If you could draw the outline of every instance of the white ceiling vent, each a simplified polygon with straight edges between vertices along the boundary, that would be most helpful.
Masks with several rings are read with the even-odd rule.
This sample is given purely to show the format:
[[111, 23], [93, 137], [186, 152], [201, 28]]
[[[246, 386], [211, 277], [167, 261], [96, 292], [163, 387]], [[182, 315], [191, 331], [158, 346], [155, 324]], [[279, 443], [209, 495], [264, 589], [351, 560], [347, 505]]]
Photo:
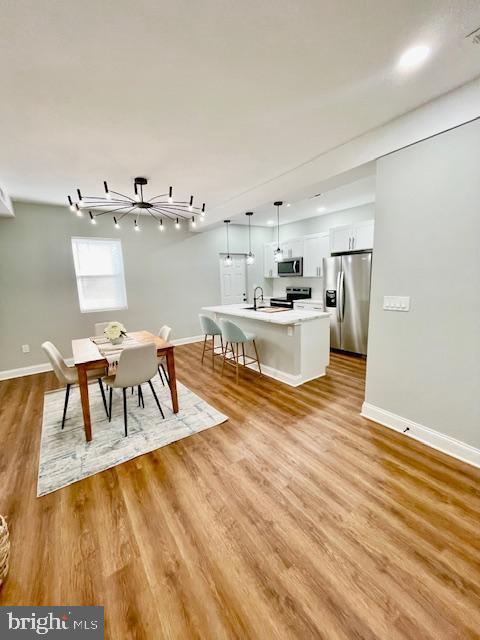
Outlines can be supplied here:
[[478, 28], [471, 32], [465, 36], [466, 39], [470, 39], [473, 44], [480, 44], [480, 27], [478, 27]]
[[15, 215], [12, 203], [5, 189], [0, 186], [0, 216], [7, 216], [11, 217]]

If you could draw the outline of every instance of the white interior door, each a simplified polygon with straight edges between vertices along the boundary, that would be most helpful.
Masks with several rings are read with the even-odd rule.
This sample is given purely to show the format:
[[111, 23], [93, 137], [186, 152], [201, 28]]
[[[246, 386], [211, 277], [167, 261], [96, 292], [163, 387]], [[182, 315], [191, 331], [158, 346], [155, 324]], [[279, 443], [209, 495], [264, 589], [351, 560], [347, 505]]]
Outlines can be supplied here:
[[232, 256], [232, 264], [229, 266], [225, 265], [224, 257], [220, 257], [221, 302], [223, 304], [236, 304], [246, 302], [246, 261], [244, 256]]

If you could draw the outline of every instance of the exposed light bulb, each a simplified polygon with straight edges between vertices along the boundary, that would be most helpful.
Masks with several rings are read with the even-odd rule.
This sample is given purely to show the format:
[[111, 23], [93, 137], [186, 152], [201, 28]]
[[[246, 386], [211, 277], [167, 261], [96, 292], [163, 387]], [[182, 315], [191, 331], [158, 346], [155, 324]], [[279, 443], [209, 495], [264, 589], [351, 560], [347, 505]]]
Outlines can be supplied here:
[[97, 224], [97, 223], [94, 216], [93, 215], [91, 211], [89, 211], [90, 220], [91, 224]]
[[116, 217], [113, 218], [114, 222], [114, 226], [116, 229], [120, 229], [120, 226], [116, 218]]
[[178, 217], [176, 220], [175, 227], [178, 231], [180, 229], [180, 225]]
[[113, 196], [112, 195], [110, 191], [109, 190], [106, 194], [106, 198], [109, 200], [111, 200]]
[[277, 247], [277, 248], [274, 253], [274, 260], [275, 262], [279, 262], [282, 261], [283, 257], [283, 253], [281, 249]]
[[291, 206], [291, 203], [287, 203], [286, 206], [289, 207]]
[[135, 231], [139, 231], [140, 229], [139, 224], [138, 226], [136, 219], [134, 222], [134, 227]]
[[232, 264], [232, 259], [230, 255], [227, 255], [224, 260], [224, 264], [227, 266], [231, 266]]
[[162, 232], [164, 232], [165, 228], [163, 224], [163, 220], [162, 222], [161, 220], [158, 226], [159, 230]]
[[76, 210], [76, 208], [74, 204], [71, 204], [69, 208], [71, 210], [69, 211], [75, 212]]
[[75, 204], [75, 210], [77, 214], [77, 216], [81, 217], [83, 214], [83, 213], [79, 207], [78, 204]]
[[191, 224], [192, 228], [196, 228], [196, 222], [194, 217], [192, 216]]
[[246, 261], [247, 265], [251, 265], [254, 264], [255, 260], [255, 258], [254, 254], [250, 252], [247, 256], [246, 259]]

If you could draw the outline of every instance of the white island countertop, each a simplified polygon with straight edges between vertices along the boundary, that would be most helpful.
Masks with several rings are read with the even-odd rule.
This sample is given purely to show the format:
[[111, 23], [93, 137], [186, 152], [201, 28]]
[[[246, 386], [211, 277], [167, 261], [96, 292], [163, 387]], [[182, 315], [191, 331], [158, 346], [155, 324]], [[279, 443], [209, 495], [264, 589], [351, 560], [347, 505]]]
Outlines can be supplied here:
[[281, 311], [270, 313], [248, 309], [253, 306], [250, 304], [234, 304], [230, 305], [223, 305], [204, 307], [203, 311], [225, 315], [230, 315], [236, 317], [248, 318], [250, 320], [254, 320], [281, 325], [291, 325], [301, 323], [320, 318], [329, 318], [331, 315], [327, 312], [303, 310], [293, 310]]

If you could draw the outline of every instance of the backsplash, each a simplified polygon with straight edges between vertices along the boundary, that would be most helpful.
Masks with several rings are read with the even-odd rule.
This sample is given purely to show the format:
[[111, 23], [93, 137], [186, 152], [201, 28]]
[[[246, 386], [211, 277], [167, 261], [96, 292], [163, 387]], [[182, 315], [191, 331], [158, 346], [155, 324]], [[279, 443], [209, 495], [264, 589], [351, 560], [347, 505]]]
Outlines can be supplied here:
[[312, 287], [312, 299], [318, 300], [322, 300], [323, 296], [323, 278], [293, 277], [291, 278], [276, 278], [272, 279], [273, 285], [273, 297], [285, 296], [286, 288], [287, 286], [306, 287]]

